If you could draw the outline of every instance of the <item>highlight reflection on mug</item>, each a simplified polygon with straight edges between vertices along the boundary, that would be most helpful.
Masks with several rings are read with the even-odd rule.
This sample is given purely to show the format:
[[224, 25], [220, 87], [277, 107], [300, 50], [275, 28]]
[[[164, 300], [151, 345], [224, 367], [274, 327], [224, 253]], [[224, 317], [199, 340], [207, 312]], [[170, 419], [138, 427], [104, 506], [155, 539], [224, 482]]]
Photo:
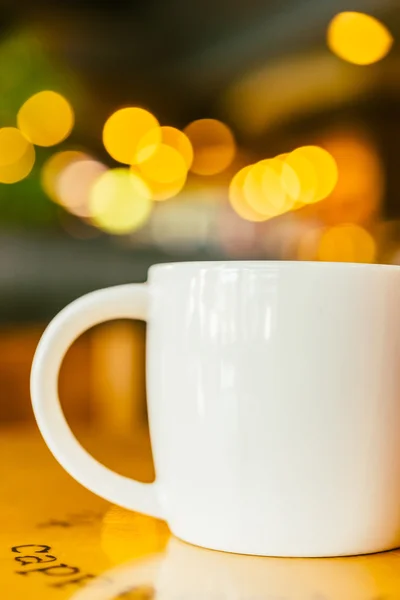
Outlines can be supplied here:
[[[158, 541], [153, 550], [158, 553], [144, 558], [131, 560], [104, 573], [74, 595], [70, 600], [113, 600], [117, 598], [144, 600], [341, 600], [348, 598], [355, 600], [376, 600], [381, 597], [390, 600], [400, 597], [400, 555], [397, 551], [373, 555], [327, 559], [279, 558], [268, 558], [230, 554], [211, 551], [191, 546], [171, 537], [165, 551], [161, 553]], [[108, 518], [106, 543], [112, 539], [113, 546], [117, 548], [120, 528], [110, 538], [110, 520]], [[122, 543], [127, 547], [127, 538], [123, 535]], [[124, 511], [134, 520], [136, 515]], [[105, 549], [110, 557], [110, 546]], [[137, 545], [132, 538], [132, 548]]]

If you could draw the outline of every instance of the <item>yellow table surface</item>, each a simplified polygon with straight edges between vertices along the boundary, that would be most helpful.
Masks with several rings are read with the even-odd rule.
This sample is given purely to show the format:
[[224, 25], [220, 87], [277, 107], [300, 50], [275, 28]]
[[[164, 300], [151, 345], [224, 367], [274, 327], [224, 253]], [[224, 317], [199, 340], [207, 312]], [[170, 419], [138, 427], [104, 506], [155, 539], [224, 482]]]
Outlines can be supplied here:
[[[72, 480], [55, 461], [34, 429], [0, 429], [0, 600], [70, 599], [75, 600], [147, 599], [172, 600], [389, 600], [400, 599], [400, 551], [367, 556], [330, 559], [288, 559], [248, 557], [209, 551], [188, 545], [170, 536], [167, 526], [163, 522], [118, 508], [96, 497]], [[116, 443], [109, 452], [108, 463], [119, 464], [123, 472], [133, 472], [143, 480], [149, 480], [152, 470], [147, 451], [142, 455], [136, 446], [136, 461], [122, 444]], [[90, 436], [88, 448], [102, 448], [103, 442], [100, 436]]]

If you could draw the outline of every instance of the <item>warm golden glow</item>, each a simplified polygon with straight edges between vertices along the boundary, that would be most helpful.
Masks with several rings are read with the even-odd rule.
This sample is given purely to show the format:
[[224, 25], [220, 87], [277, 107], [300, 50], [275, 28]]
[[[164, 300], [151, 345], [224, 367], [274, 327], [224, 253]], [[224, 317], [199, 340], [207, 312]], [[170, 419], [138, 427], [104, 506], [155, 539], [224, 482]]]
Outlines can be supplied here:
[[[312, 163], [307, 156], [303, 155], [302, 148], [298, 148], [286, 156], [283, 161], [282, 176], [282, 181], [284, 186], [289, 194], [296, 203], [296, 208], [305, 204], [309, 204], [314, 202], [316, 198], [316, 193], [318, 184], [316, 171]], [[294, 188], [293, 184], [289, 185], [289, 182], [293, 180], [293, 171], [297, 179], [297, 184]]]
[[189, 170], [193, 161], [193, 150], [191, 142], [183, 132], [173, 127], [167, 126], [163, 126], [160, 128], [152, 129], [142, 137], [138, 145], [137, 154], [139, 164], [140, 163], [146, 160], [154, 154], [161, 143], [171, 147], [177, 151], [182, 157], [186, 165], [186, 169]]
[[61, 204], [72, 213], [81, 217], [88, 217], [92, 214], [89, 208], [89, 200], [92, 187], [97, 180], [107, 169], [105, 165], [95, 160], [89, 159], [84, 160], [75, 160], [63, 169], [57, 179], [57, 195]]
[[28, 149], [30, 143], [24, 135], [20, 131], [20, 130], [14, 127], [5, 127], [0, 129], [0, 167], [10, 165], [20, 161]]
[[201, 175], [213, 175], [224, 171], [230, 164], [235, 156], [236, 148], [235, 141], [232, 133], [228, 127], [220, 121], [213, 119], [201, 119], [193, 122], [187, 126], [184, 130], [192, 145], [194, 154], [193, 162], [191, 168], [192, 172]]
[[155, 150], [161, 142], [161, 134], [158, 121], [149, 111], [136, 107], [129, 107], [118, 110], [109, 117], [104, 126], [103, 131], [103, 142], [106, 149], [112, 158], [121, 163], [131, 165], [138, 163], [145, 158], [149, 158], [149, 154], [143, 155], [143, 146], [141, 140], [147, 135], [151, 134], [151, 142]]
[[283, 154], [276, 157], [276, 161], [280, 161], [279, 175], [280, 174], [281, 185], [286, 194], [289, 198], [287, 202], [291, 201], [291, 208], [298, 208], [301, 204], [298, 200], [301, 194], [301, 185], [300, 180], [296, 172], [290, 165], [286, 163], [286, 157], [290, 154], [286, 153], [288, 154]]
[[393, 37], [385, 25], [372, 16], [363, 13], [355, 12], [342, 12], [335, 16], [330, 23], [327, 32], [327, 42], [330, 49], [341, 58], [349, 62], [359, 65], [366, 65], [374, 63], [380, 60], [387, 55], [393, 43]]
[[140, 176], [142, 180], [144, 180], [148, 188], [152, 200], [157, 201], [163, 201], [174, 197], [178, 195], [184, 187], [187, 179], [186, 173], [179, 179], [167, 183], [157, 182], [151, 179], [145, 177], [141, 171], [139, 171], [138, 167], [132, 166], [130, 170], [133, 173]]
[[368, 263], [373, 262], [375, 258], [376, 248], [375, 242], [372, 236], [363, 228], [357, 225], [351, 224], [343, 224], [328, 229], [323, 233], [319, 241], [318, 260], [322, 261], [355, 262]]
[[[329, 152], [317, 146], [305, 146], [297, 149], [290, 153], [281, 154], [275, 158], [262, 160], [246, 169], [240, 192], [246, 204], [257, 215], [261, 215], [266, 219], [271, 218], [320, 200], [332, 192], [337, 180], [338, 173], [337, 164]], [[238, 190], [235, 184], [234, 191]]]
[[304, 158], [310, 162], [315, 172], [316, 178], [316, 185], [312, 200], [313, 202], [317, 202], [325, 198], [333, 191], [338, 180], [338, 168], [335, 160], [331, 154], [326, 150], [318, 146], [305, 146], [298, 149], [296, 152], [300, 153]]
[[299, 186], [296, 174], [284, 161], [279, 158], [274, 158], [261, 161], [252, 166], [245, 179], [243, 189], [246, 200], [253, 210], [267, 218], [271, 218], [288, 211], [292, 209], [294, 205], [294, 200], [287, 191], [287, 187]]
[[290, 210], [295, 206], [295, 200], [299, 193], [300, 183], [296, 173], [286, 162], [278, 157], [267, 162], [262, 181], [262, 191], [267, 204], [270, 208], [270, 211], [275, 215], [281, 214]]
[[127, 169], [120, 168], [107, 171], [100, 176], [91, 189], [89, 205], [92, 221], [100, 228], [114, 234], [124, 234], [140, 228], [148, 219], [152, 210], [151, 194], [146, 184], [138, 175], [131, 172]]
[[277, 160], [272, 160], [267, 164], [266, 164], [262, 179], [262, 191], [267, 204], [270, 208], [270, 212], [273, 214], [280, 214], [291, 208], [293, 204], [293, 202], [287, 203], [287, 197], [288, 197], [282, 184], [281, 171], [281, 163]]
[[[130, 560], [160, 553], [164, 551], [170, 535], [168, 528], [164, 523], [148, 516], [137, 513], [112, 505], [105, 514], [102, 520], [100, 530], [100, 547], [112, 564], [120, 564]], [[126, 600], [145, 600], [146, 597], [140, 591], [122, 594], [126, 596]]]
[[331, 225], [347, 222], [358, 223], [365, 223], [376, 215], [383, 198], [384, 190], [384, 173], [380, 158], [372, 140], [358, 132], [337, 132], [324, 140], [324, 145], [334, 158], [338, 166], [339, 176], [336, 186], [328, 198], [320, 203], [315, 207], [316, 215], [322, 222]]
[[[258, 162], [251, 167], [244, 180], [243, 189], [246, 201], [250, 207], [258, 213], [264, 215], [265, 218], [269, 218], [275, 215], [264, 193], [263, 182], [264, 174], [266, 173], [267, 165], [270, 159]], [[285, 194], [283, 190], [278, 190], [281, 192], [281, 196]]]
[[187, 170], [189, 170], [192, 164], [194, 155], [192, 145], [189, 139], [185, 133], [173, 127], [165, 126], [161, 128], [162, 138], [162, 142], [173, 148], [179, 152], [183, 159], [186, 165]]
[[242, 218], [248, 221], [257, 222], [265, 221], [268, 217], [256, 212], [248, 203], [244, 191], [244, 184], [248, 175], [253, 167], [253, 164], [240, 170], [233, 178], [230, 184], [229, 191], [229, 201], [234, 211]]
[[8, 184], [15, 183], [25, 178], [32, 170], [35, 160], [35, 151], [33, 146], [21, 132], [21, 131], [13, 127], [5, 127], [0, 129], [0, 183], [6, 183]]
[[88, 155], [80, 151], [74, 150], [67, 150], [69, 151], [64, 151], [53, 154], [43, 165], [41, 173], [41, 185], [46, 194], [55, 202], [59, 202], [57, 187], [57, 181], [60, 174], [62, 172], [71, 164], [76, 161], [85, 160], [90, 158]]
[[74, 123], [74, 112], [69, 102], [61, 95], [53, 91], [43, 91], [34, 95], [26, 101], [20, 109], [17, 118], [18, 127], [30, 142], [36, 145], [48, 147], [59, 143], [68, 137], [72, 130]]
[[165, 126], [151, 130], [141, 138], [137, 148], [138, 165], [131, 168], [132, 172], [140, 175], [145, 181], [151, 192], [152, 200], [162, 201], [176, 196], [184, 187], [187, 176], [187, 172], [193, 161], [193, 151], [191, 143], [184, 133], [173, 127]]
[[186, 164], [181, 154], [172, 147], [162, 143], [155, 150], [148, 159], [139, 164], [139, 169], [145, 178], [161, 184], [169, 184], [181, 179], [186, 176], [187, 170]]
[[25, 152], [15, 163], [0, 166], [0, 183], [12, 184], [22, 180], [30, 174], [35, 162], [35, 151], [32, 144], [29, 143]]
[[262, 185], [263, 176], [265, 171], [265, 166], [266, 160], [265, 160], [249, 166], [246, 170], [242, 185], [243, 195], [245, 201], [248, 206], [258, 214], [263, 215], [265, 219], [271, 216], [270, 211], [267, 210], [266, 203], [263, 192]]

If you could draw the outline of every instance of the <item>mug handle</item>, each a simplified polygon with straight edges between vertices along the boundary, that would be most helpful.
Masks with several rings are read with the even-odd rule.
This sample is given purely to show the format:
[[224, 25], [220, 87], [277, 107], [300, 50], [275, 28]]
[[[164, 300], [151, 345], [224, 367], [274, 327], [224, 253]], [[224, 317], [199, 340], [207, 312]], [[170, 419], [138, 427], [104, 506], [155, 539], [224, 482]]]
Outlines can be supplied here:
[[33, 408], [36, 420], [43, 437], [54, 456], [69, 474], [91, 491], [107, 500], [120, 506], [158, 518], [163, 518], [158, 494], [157, 483], [145, 484], [121, 475], [102, 465], [87, 452], [76, 439], [68, 425], [60, 405], [58, 393], [58, 375], [64, 356], [71, 345], [80, 335], [93, 326], [109, 320], [126, 318], [146, 320], [149, 295], [147, 284], [128, 284], [96, 291], [88, 294], [71, 303], [54, 318], [45, 331], [36, 350], [31, 373], [31, 395]]

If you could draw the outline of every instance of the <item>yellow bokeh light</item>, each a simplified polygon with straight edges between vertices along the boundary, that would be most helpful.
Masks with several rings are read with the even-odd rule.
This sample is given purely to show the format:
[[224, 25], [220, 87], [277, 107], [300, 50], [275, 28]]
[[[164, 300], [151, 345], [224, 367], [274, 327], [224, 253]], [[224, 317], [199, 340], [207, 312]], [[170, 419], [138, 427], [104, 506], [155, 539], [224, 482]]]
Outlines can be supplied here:
[[271, 218], [288, 211], [292, 209], [294, 205], [294, 200], [287, 191], [287, 187], [299, 186], [296, 174], [284, 161], [279, 158], [274, 158], [261, 161], [252, 166], [246, 176], [243, 187], [245, 197], [248, 204], [258, 213], [263, 215], [267, 218]]
[[59, 143], [68, 137], [72, 130], [74, 123], [74, 112], [69, 102], [61, 95], [53, 91], [43, 91], [34, 95], [25, 102], [18, 112], [17, 123], [19, 128], [29, 141], [36, 145], [48, 147]]
[[329, 225], [339, 224], [344, 222], [361, 223], [367, 222], [376, 214], [383, 199], [385, 183], [384, 171], [381, 160], [373, 141], [366, 136], [356, 131], [352, 132], [348, 131], [343, 132], [337, 131], [324, 140], [324, 145], [335, 159], [339, 172], [339, 178], [333, 192], [323, 201], [315, 207], [315, 213], [319, 219]]
[[[267, 218], [275, 216], [275, 212], [268, 199], [265, 194], [265, 191], [263, 185], [264, 176], [267, 170], [267, 166], [271, 159], [267, 159], [254, 164], [249, 171], [244, 182], [243, 189], [246, 200], [250, 207], [258, 213], [263, 215]], [[278, 193], [281, 197], [277, 199], [278, 203], [280, 202], [285, 194], [284, 190], [280, 188], [278, 183]], [[268, 177], [270, 185], [276, 183], [272, 181], [274, 178], [274, 172], [271, 172]]]
[[288, 207], [286, 200], [288, 197], [282, 185], [281, 175], [278, 171], [279, 167], [273, 164], [273, 160], [271, 163], [267, 165], [264, 171], [262, 179], [262, 187], [263, 195], [270, 207], [270, 213], [274, 215], [276, 214], [280, 214], [291, 208], [292, 203]]
[[281, 185], [287, 196], [288, 196], [287, 203], [292, 208], [296, 208], [300, 206], [299, 198], [301, 194], [301, 182], [296, 172], [290, 165], [286, 163], [287, 154], [277, 156], [275, 161], [280, 161], [279, 171]]
[[356, 262], [369, 263], [374, 261], [376, 252], [376, 245], [372, 236], [363, 228], [354, 224], [343, 224], [326, 229], [323, 233], [319, 241], [319, 245], [317, 254], [319, 261]]
[[359, 65], [366, 65], [374, 63], [382, 59], [389, 51], [393, 43], [393, 37], [385, 25], [372, 16], [363, 13], [355, 12], [342, 12], [335, 16], [330, 23], [327, 32], [327, 42], [330, 49], [341, 58], [349, 62]]
[[289, 182], [293, 176], [292, 173], [295, 173], [298, 183], [295, 189], [292, 187], [288, 190], [289, 194], [299, 207], [305, 204], [309, 204], [315, 202], [317, 188], [318, 184], [316, 171], [312, 163], [307, 156], [302, 153], [302, 149], [299, 148], [288, 154], [283, 160], [282, 177], [283, 182]]
[[89, 200], [92, 187], [100, 176], [107, 170], [106, 166], [98, 161], [90, 159], [78, 160], [73, 161], [67, 166], [63, 170], [57, 178], [57, 195], [60, 203], [72, 213], [81, 217], [89, 217], [91, 213], [89, 207]]
[[267, 220], [268, 217], [257, 212], [248, 204], [244, 192], [244, 184], [248, 175], [253, 167], [253, 165], [251, 165], [241, 169], [232, 179], [229, 189], [229, 200], [233, 209], [239, 216], [245, 220], [253, 222], [261, 222]]
[[192, 164], [194, 155], [193, 148], [191, 143], [189, 139], [185, 133], [173, 127], [165, 126], [161, 128], [162, 138], [162, 142], [173, 148], [179, 152], [183, 159], [186, 165], [187, 170], [189, 170]]
[[146, 160], [154, 154], [161, 143], [171, 147], [177, 151], [182, 157], [186, 165], [187, 170], [189, 170], [193, 161], [193, 150], [191, 142], [185, 134], [180, 130], [170, 126], [163, 126], [159, 128], [153, 129], [146, 133], [138, 143], [137, 152], [138, 164]]
[[187, 171], [193, 162], [193, 151], [191, 143], [184, 133], [174, 127], [165, 126], [151, 130], [141, 138], [137, 148], [138, 165], [130, 167], [132, 172], [140, 175], [145, 181], [151, 192], [152, 199], [156, 201], [162, 201], [176, 196], [184, 187], [187, 176]]
[[185, 185], [186, 181], [186, 176], [169, 183], [162, 183], [144, 179], [150, 190], [152, 200], [157, 201], [163, 201], [172, 198], [176, 196], [181, 192]]
[[185, 176], [187, 172], [186, 164], [181, 154], [172, 147], [162, 143], [157, 148], [148, 159], [139, 164], [139, 169], [145, 178], [163, 184], [168, 184], [178, 180]]
[[92, 221], [101, 229], [114, 234], [124, 234], [140, 228], [148, 220], [152, 208], [151, 193], [144, 181], [137, 175], [124, 168], [118, 168], [103, 173], [92, 186], [90, 194], [89, 205]]
[[21, 160], [23, 156], [26, 152], [30, 143], [20, 130], [14, 127], [5, 127], [0, 129], [0, 166], [7, 166], [16, 163]]
[[77, 161], [90, 159], [90, 157], [86, 154], [80, 151], [74, 150], [66, 150], [68, 151], [63, 151], [53, 154], [43, 165], [41, 173], [41, 185], [46, 194], [55, 202], [59, 202], [57, 187], [57, 180], [61, 173], [71, 164]]
[[22, 180], [30, 174], [35, 162], [35, 151], [32, 144], [29, 143], [25, 152], [15, 163], [0, 166], [0, 183], [11, 184]]
[[181, 191], [185, 185], [187, 177], [186, 173], [179, 179], [167, 183], [157, 182], [144, 176], [137, 167], [133, 166], [130, 168], [131, 172], [140, 176], [145, 182], [150, 193], [151, 199], [155, 201], [163, 201], [177, 196]]
[[192, 144], [194, 155], [191, 167], [192, 172], [201, 175], [214, 175], [223, 171], [230, 165], [235, 155], [236, 149], [235, 141], [231, 130], [223, 123], [214, 119], [201, 119], [193, 122], [184, 129], [184, 132]]
[[272, 215], [268, 209], [267, 211], [266, 201], [264, 197], [262, 186], [262, 181], [265, 170], [265, 166], [266, 160], [264, 160], [249, 166], [246, 171], [242, 186], [244, 198], [247, 205], [258, 214], [262, 214], [266, 218]]
[[290, 210], [294, 207], [294, 201], [297, 197], [299, 192], [300, 183], [295, 171], [288, 166], [283, 160], [276, 158], [267, 162], [262, 179], [262, 189], [264, 197], [271, 208], [273, 214], [281, 214]]
[[145, 158], [149, 158], [148, 152], [143, 158], [143, 146], [141, 140], [151, 132], [151, 139], [155, 150], [161, 142], [161, 134], [159, 124], [157, 120], [151, 113], [144, 109], [136, 107], [128, 107], [115, 111], [107, 120], [103, 129], [103, 142], [106, 149], [112, 158], [121, 163], [129, 165], [136, 164]]
[[327, 197], [334, 189], [338, 180], [338, 169], [337, 164], [333, 156], [326, 150], [318, 146], [303, 146], [294, 151], [300, 154], [311, 163], [315, 173], [316, 179], [316, 184], [314, 193], [312, 197], [312, 202], [317, 202]]

